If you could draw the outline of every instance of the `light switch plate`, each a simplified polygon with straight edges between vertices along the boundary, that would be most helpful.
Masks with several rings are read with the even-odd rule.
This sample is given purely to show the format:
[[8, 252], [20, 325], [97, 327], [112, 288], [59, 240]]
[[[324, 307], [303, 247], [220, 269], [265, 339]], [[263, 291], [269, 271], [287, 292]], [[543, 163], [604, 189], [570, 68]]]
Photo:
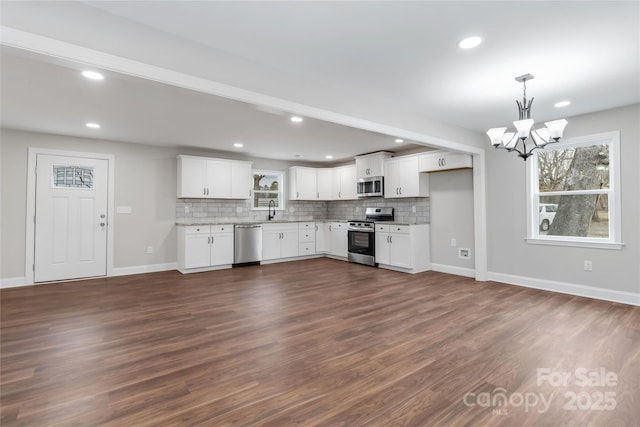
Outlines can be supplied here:
[[121, 214], [131, 214], [132, 212], [132, 207], [130, 206], [117, 206], [116, 209], [116, 213]]

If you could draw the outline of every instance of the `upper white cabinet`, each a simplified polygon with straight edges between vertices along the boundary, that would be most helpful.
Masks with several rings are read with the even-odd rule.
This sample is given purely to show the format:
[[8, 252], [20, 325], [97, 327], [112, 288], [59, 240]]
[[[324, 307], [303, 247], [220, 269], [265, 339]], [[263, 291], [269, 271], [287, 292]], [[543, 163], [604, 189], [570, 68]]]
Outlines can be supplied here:
[[316, 170], [317, 176], [317, 200], [332, 200], [333, 186], [333, 168], [321, 168]]
[[307, 167], [291, 167], [289, 170], [289, 200], [317, 200], [317, 173], [315, 168]]
[[355, 157], [357, 174], [357, 179], [380, 176], [384, 176], [384, 161], [392, 156], [390, 152], [379, 152]]
[[438, 152], [424, 154], [419, 157], [419, 168], [420, 172], [432, 172], [468, 168], [472, 168], [472, 157], [470, 154], [440, 151]]
[[210, 198], [233, 199], [247, 199], [251, 197], [252, 179], [252, 163], [248, 162], [222, 159], [188, 156], [180, 155], [177, 160], [177, 198]]
[[429, 196], [428, 175], [419, 171], [419, 157], [415, 155], [390, 158], [385, 161], [385, 171], [384, 198], [391, 198], [420, 197], [425, 197]]
[[357, 190], [356, 166], [353, 165], [333, 168], [333, 187], [332, 200], [350, 200], [357, 199], [356, 189]]

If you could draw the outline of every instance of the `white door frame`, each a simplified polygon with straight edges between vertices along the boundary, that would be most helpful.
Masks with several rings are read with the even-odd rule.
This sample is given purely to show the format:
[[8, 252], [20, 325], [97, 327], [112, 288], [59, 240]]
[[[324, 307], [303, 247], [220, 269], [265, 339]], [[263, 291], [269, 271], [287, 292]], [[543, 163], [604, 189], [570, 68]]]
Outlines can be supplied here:
[[36, 181], [36, 162], [38, 154], [62, 156], [91, 158], [107, 160], [108, 164], [107, 219], [108, 223], [107, 232], [107, 247], [106, 276], [113, 276], [113, 262], [114, 210], [114, 186], [115, 156], [111, 154], [107, 154], [48, 149], [29, 147], [28, 151], [26, 228], [25, 253], [25, 281], [28, 286], [34, 284], [34, 275], [35, 227]]

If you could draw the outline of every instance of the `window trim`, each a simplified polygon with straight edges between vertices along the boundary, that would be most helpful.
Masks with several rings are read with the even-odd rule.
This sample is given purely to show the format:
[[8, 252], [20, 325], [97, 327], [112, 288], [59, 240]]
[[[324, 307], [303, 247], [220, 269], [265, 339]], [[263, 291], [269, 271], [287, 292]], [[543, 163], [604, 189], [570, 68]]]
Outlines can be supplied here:
[[[597, 193], [608, 195], [609, 211], [609, 238], [564, 236], [540, 236], [539, 231], [539, 197], [537, 177], [538, 165], [538, 159], [537, 154], [541, 151], [535, 151], [526, 165], [527, 195], [527, 236], [524, 240], [530, 244], [592, 248], [613, 249], [620, 250], [623, 246], [621, 228], [620, 143], [620, 131], [602, 133], [571, 138], [548, 146], [552, 149], [579, 147], [601, 144], [606, 144], [610, 145], [609, 158], [609, 171], [610, 175], [609, 188], [601, 190], [587, 190], [571, 192], [576, 195]], [[553, 195], [559, 192], [545, 192], [544, 195]]]
[[[276, 211], [285, 211], [285, 201], [284, 192], [286, 175], [284, 171], [263, 169], [252, 169], [252, 182], [253, 178], [256, 174], [263, 174], [280, 175], [280, 185], [278, 191], [278, 197], [280, 202], [278, 207], [276, 207]], [[264, 211], [268, 210], [268, 207], [255, 207], [254, 204], [253, 192], [255, 191], [252, 185], [251, 210], [254, 211]]]

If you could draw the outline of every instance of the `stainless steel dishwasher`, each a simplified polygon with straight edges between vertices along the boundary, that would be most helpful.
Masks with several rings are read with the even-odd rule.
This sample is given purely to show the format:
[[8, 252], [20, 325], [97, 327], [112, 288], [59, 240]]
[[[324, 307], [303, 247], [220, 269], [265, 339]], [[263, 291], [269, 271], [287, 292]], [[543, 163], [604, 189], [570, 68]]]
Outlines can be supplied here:
[[235, 239], [234, 264], [260, 263], [262, 256], [262, 224], [235, 224]]

